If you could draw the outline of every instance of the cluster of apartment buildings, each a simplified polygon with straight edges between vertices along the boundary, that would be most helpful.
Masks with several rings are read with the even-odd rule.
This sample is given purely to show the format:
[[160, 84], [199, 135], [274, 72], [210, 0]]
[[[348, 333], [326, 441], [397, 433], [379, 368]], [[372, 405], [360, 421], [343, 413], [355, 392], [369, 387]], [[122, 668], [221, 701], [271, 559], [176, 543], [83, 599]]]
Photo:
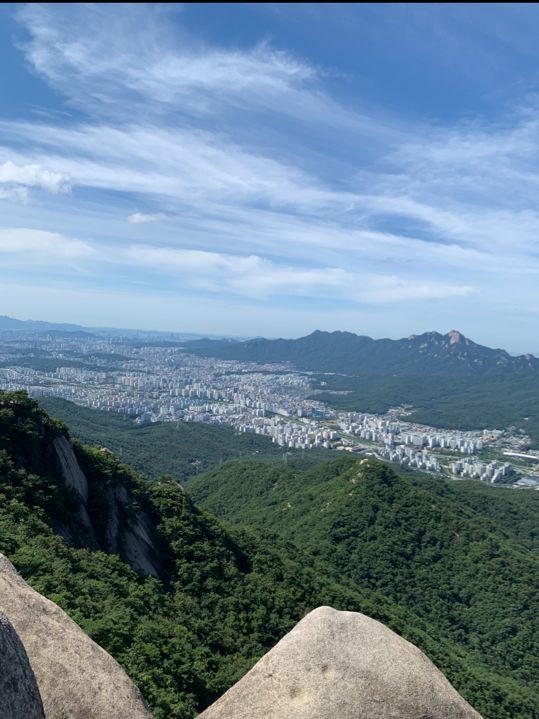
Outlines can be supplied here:
[[416, 468], [424, 471], [433, 472], [439, 472], [441, 468], [438, 458], [430, 454], [424, 449], [419, 451], [415, 448], [401, 445], [394, 448], [388, 445], [378, 450], [381, 457], [390, 461]]
[[479, 452], [483, 449], [483, 438], [478, 432], [454, 432], [450, 433], [426, 431], [424, 427], [415, 426], [410, 423], [397, 422], [391, 419], [375, 415], [355, 413], [349, 413], [340, 425], [343, 431], [356, 435], [361, 438], [391, 447], [398, 445], [421, 448], [447, 450], [469, 455]]
[[513, 474], [513, 466], [509, 463], [504, 463], [497, 461], [486, 463], [470, 459], [459, 460], [450, 464], [450, 470], [453, 475], [464, 478], [478, 479], [492, 484], [502, 482], [509, 476]]

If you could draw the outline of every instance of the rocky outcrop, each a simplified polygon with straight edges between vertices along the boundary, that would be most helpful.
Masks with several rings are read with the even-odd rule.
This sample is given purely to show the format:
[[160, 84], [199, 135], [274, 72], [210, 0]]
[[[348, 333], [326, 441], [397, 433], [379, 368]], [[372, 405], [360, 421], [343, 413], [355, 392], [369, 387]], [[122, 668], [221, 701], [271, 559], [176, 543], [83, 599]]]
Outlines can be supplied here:
[[76, 492], [85, 504], [88, 499], [88, 483], [86, 478], [79, 465], [67, 436], [62, 435], [55, 437], [53, 442], [58, 458], [66, 487]]
[[162, 573], [162, 567], [152, 537], [154, 527], [148, 515], [140, 509], [132, 509], [133, 501], [125, 487], [120, 485], [106, 489], [106, 505], [109, 511], [107, 521], [105, 536], [105, 551], [119, 554], [137, 571], [145, 575], [160, 578]]
[[481, 719], [480, 715], [460, 696], [443, 675], [421, 651], [380, 623], [360, 613], [337, 611], [328, 607], [321, 607], [309, 614], [269, 652], [256, 664], [254, 668], [207, 710], [200, 715], [198, 719]]
[[[25, 583], [5, 557], [0, 554], [0, 610], [8, 617], [23, 645], [36, 678], [47, 719], [152, 719], [151, 714], [138, 690], [115, 660], [86, 635], [57, 605], [40, 595]], [[14, 718], [34, 719], [43, 715], [29, 713], [25, 715], [13, 714]], [[3, 687], [0, 691], [0, 702], [4, 701]], [[11, 716], [0, 711], [0, 716], [4, 719]]]
[[[106, 522], [104, 536], [100, 539], [97, 535], [88, 506], [88, 502], [92, 489], [78, 462], [69, 439], [63, 435], [54, 438], [53, 443], [65, 486], [77, 499], [77, 520], [78, 528], [83, 530], [86, 539], [93, 548], [100, 548], [107, 552], [120, 554], [136, 571], [148, 576], [161, 577], [162, 567], [152, 539], [153, 525], [147, 514], [139, 509], [133, 509], [133, 500], [126, 488], [119, 484], [107, 488], [104, 494], [106, 513]], [[73, 534], [68, 526], [59, 525], [56, 530], [70, 541], [73, 541]], [[104, 517], [99, 517], [101, 523]]]
[[32, 670], [24, 647], [15, 630], [5, 615], [0, 612], [0, 716], [4, 719], [44, 719], [44, 711], [35, 676]]
[[[92, 523], [87, 510], [88, 490], [88, 483], [86, 478], [79, 465], [74, 453], [73, 448], [68, 438], [64, 434], [54, 438], [53, 444], [61, 470], [65, 486], [67, 490], [72, 492], [79, 499], [78, 508], [78, 517], [81, 528], [95, 541], [95, 537]], [[69, 536], [69, 530], [65, 534]]]

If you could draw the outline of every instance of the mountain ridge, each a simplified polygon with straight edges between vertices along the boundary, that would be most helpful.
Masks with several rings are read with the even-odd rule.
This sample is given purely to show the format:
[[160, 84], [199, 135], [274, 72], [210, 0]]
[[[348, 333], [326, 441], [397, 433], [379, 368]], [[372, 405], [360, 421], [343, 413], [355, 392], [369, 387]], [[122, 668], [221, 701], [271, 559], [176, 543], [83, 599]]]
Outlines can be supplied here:
[[378, 374], [382, 372], [421, 373], [427, 372], [433, 374], [450, 371], [456, 374], [464, 374], [522, 372], [539, 373], [539, 359], [530, 354], [513, 357], [506, 350], [487, 347], [474, 342], [455, 329], [445, 334], [432, 331], [395, 340], [385, 338], [377, 339], [344, 331], [328, 331], [316, 330], [310, 334], [296, 339], [270, 339], [260, 338], [238, 342], [211, 340], [195, 340], [184, 345], [190, 353], [229, 359], [260, 362], [290, 362], [300, 369], [310, 371], [340, 372], [353, 375]]
[[65, 323], [56, 323], [38, 320], [21, 320], [10, 317], [6, 315], [0, 315], [0, 330], [28, 331], [29, 332], [45, 332], [49, 331], [62, 332], [81, 332], [87, 328], [77, 324]]

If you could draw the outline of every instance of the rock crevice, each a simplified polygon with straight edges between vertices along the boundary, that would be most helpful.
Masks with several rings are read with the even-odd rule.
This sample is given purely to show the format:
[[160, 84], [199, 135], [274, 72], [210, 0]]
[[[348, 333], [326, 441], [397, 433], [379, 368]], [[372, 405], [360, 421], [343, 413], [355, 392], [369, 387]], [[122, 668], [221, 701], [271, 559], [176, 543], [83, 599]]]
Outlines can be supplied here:
[[45, 717], [42, 703], [35, 676], [32, 670], [24, 647], [14, 628], [6, 616], [0, 611], [0, 716], [4, 719], [44, 719]]

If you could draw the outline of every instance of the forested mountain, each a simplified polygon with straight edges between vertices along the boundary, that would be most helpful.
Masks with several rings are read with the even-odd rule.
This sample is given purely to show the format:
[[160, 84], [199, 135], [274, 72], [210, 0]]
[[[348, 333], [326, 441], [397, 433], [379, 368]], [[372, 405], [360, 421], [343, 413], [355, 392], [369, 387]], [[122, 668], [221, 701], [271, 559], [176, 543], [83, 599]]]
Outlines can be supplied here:
[[457, 677], [447, 665], [445, 669], [464, 693], [472, 689], [468, 681], [481, 689], [482, 699], [473, 704], [487, 717], [516, 716], [524, 710], [512, 704], [517, 695], [528, 703], [523, 715], [539, 716], [539, 626], [536, 591], [539, 581], [539, 493], [518, 494], [467, 483], [452, 484], [431, 478], [397, 475], [390, 466], [369, 460], [343, 458], [301, 473], [235, 461], [193, 479], [188, 485], [194, 499], [214, 514], [237, 524], [269, 530], [329, 564], [361, 588], [378, 592], [397, 605], [413, 608], [427, 634], [458, 648], [464, 674]]
[[[190, 480], [194, 495], [230, 521], [225, 525], [194, 504], [182, 486], [170, 477], [150, 482], [122, 464], [108, 451], [70, 443], [65, 426], [48, 415], [22, 393], [0, 394], [0, 548], [30, 584], [65, 609], [82, 628], [118, 660], [144, 693], [158, 719], [191, 719], [232, 685], [308, 611], [322, 605], [362, 612], [380, 620], [422, 649], [485, 719], [529, 719], [539, 716], [534, 599], [537, 578], [535, 506], [511, 499], [507, 505], [470, 489], [462, 497], [446, 484], [399, 477], [384, 465], [342, 458], [301, 473], [255, 462], [233, 461]], [[518, 497], [535, 499], [531, 493]]]
[[298, 339], [278, 339], [272, 340], [260, 338], [241, 342], [225, 340], [201, 340], [188, 343], [185, 348], [194, 354], [246, 361], [269, 363], [290, 362], [299, 369], [317, 372], [337, 372], [356, 376], [384, 374], [415, 375], [437, 375], [441, 373], [459, 376], [471, 376], [523, 372], [537, 374], [539, 370], [539, 360], [530, 354], [512, 358], [505, 350], [488, 348], [475, 343], [455, 330], [444, 335], [437, 332], [429, 332], [399, 340], [383, 339], [377, 340], [347, 332], [328, 332], [316, 331], [309, 335]]
[[[53, 420], [23, 393], [0, 393], [0, 549], [34, 588], [60, 605], [90, 636], [120, 662], [145, 695], [158, 719], [191, 719], [233, 684], [307, 612], [322, 604], [364, 612], [398, 628], [414, 624], [409, 614], [372, 593], [364, 592], [288, 544], [250, 532], [225, 529], [218, 521], [194, 506], [179, 483], [167, 477], [151, 483], [125, 466], [108, 452], [76, 444], [72, 452], [65, 426]], [[418, 628], [417, 635], [429, 641]]]

